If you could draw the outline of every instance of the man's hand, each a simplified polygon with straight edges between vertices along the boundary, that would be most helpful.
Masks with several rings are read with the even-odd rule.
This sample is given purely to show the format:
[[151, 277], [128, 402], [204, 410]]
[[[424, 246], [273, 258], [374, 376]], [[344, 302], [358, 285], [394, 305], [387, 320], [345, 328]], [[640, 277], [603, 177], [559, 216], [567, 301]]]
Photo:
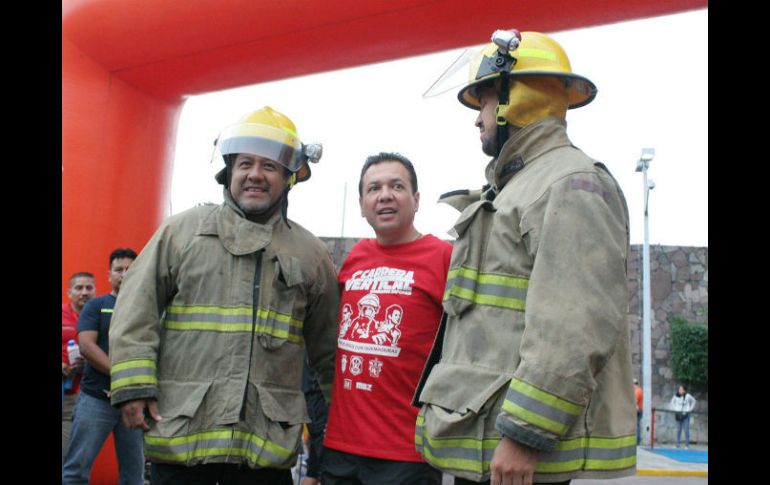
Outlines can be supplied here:
[[83, 373], [83, 369], [84, 367], [85, 361], [82, 357], [78, 357], [73, 365], [71, 365], [69, 369], [71, 374], [74, 375], [79, 375]]
[[538, 453], [535, 449], [517, 442], [504, 436], [496, 448], [490, 466], [491, 475], [490, 480], [490, 485], [531, 485], [533, 481], [534, 470], [538, 459]]
[[121, 415], [123, 425], [129, 428], [140, 428], [145, 431], [149, 431], [149, 426], [145, 419], [145, 408], [147, 409], [152, 419], [157, 422], [161, 421], [162, 417], [158, 414], [157, 405], [157, 401], [153, 399], [140, 399], [138, 400], [128, 401], [120, 405]]

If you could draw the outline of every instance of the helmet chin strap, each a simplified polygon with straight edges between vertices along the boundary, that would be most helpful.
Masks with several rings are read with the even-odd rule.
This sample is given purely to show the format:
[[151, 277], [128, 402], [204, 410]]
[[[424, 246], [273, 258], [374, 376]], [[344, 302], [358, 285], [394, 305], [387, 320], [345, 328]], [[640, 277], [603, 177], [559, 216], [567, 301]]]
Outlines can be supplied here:
[[500, 85], [498, 91], [498, 103], [496, 107], [496, 120], [497, 130], [496, 137], [497, 147], [495, 157], [499, 156], [506, 141], [508, 136], [508, 122], [502, 113], [508, 110], [509, 96], [509, 90], [510, 80], [507, 72], [501, 72]]

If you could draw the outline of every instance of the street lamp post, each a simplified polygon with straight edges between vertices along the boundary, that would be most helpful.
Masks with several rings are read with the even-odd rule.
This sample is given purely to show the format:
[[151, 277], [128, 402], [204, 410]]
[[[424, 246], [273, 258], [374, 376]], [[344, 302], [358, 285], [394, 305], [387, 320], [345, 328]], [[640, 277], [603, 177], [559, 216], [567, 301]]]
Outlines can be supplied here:
[[642, 172], [644, 181], [644, 241], [642, 258], [643, 268], [643, 299], [642, 303], [643, 321], [642, 338], [643, 342], [642, 349], [642, 371], [643, 395], [642, 442], [647, 445], [652, 445], [650, 432], [651, 428], [651, 400], [652, 396], [651, 387], [652, 364], [651, 359], [651, 295], [650, 272], [649, 236], [648, 219], [648, 209], [649, 191], [655, 186], [653, 181], [648, 181], [647, 172], [649, 165], [655, 154], [654, 148], [644, 148], [636, 166], [636, 172]]

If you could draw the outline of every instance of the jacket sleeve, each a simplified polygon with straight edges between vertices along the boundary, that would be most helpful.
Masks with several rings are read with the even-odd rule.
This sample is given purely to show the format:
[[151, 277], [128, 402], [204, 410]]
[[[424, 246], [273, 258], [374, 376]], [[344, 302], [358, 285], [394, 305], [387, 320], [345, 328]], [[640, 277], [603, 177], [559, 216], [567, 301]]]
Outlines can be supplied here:
[[303, 326], [304, 339], [307, 345], [307, 350], [309, 365], [317, 375], [321, 390], [327, 403], [331, 401], [331, 393], [334, 374], [334, 363], [336, 347], [337, 327], [337, 315], [340, 298], [335, 271], [330, 255], [324, 246], [322, 246], [320, 260], [315, 270], [314, 279], [309, 296], [307, 316]]
[[156, 362], [160, 339], [161, 319], [167, 303], [174, 293], [174, 239], [168, 225], [164, 224], [153, 236], [127, 271], [120, 289], [111, 321], [109, 339], [111, 374], [111, 403], [116, 406], [123, 402], [136, 399], [157, 398]]
[[688, 394], [687, 404], [688, 404], [686, 412], [688, 412], [688, 413], [693, 411], [697, 403], [696, 399], [691, 395]]
[[628, 214], [622, 194], [609, 174], [600, 174], [597, 170], [568, 174], [555, 181], [522, 215], [521, 224], [522, 236], [534, 260], [526, 297], [525, 326], [519, 350], [521, 359], [512, 379], [496, 423], [497, 429], [505, 436], [543, 451], [551, 451], [585, 410], [597, 385], [597, 376], [612, 356], [620, 339], [627, 339], [626, 312], [628, 303], [626, 265], [628, 246]]

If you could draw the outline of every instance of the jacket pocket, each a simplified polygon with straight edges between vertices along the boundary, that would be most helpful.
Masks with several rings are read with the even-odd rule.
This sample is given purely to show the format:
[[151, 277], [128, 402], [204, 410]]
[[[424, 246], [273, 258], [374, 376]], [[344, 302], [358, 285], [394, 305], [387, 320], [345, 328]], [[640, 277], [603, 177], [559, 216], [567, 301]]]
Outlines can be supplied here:
[[[463, 414], [470, 412], [479, 413], [484, 406], [496, 392], [508, 384], [513, 376], [474, 366], [445, 363], [441, 362], [434, 366], [423, 390], [420, 397], [420, 401], [438, 406], [449, 412]], [[458, 382], [464, 383], [458, 387]]]
[[[501, 403], [511, 377], [480, 368], [466, 365], [439, 363], [433, 369], [420, 398], [424, 404], [417, 419], [416, 432], [416, 442], [426, 460], [435, 466], [439, 466], [457, 476], [475, 481], [488, 478], [489, 464], [500, 436], [494, 426]], [[466, 458], [460, 461], [457, 457]]]
[[[199, 411], [208, 390], [212, 382], [197, 382], [159, 381], [158, 386], [159, 391], [158, 404], [158, 411], [163, 419], [159, 422], [152, 421], [158, 435], [165, 437], [179, 436], [188, 434], [205, 425], [205, 417], [200, 415]], [[197, 425], [193, 426], [192, 423], [197, 414]]]
[[266, 417], [270, 420], [279, 424], [284, 428], [298, 424], [309, 422], [304, 394], [299, 390], [290, 389], [264, 384], [256, 384], [257, 389], [262, 409]]
[[300, 261], [294, 257], [279, 253], [274, 258], [274, 263], [273, 277], [269, 294], [269, 300], [261, 304], [258, 312], [257, 339], [262, 347], [266, 349], [278, 349], [287, 342], [297, 343], [301, 342], [306, 299], [304, 295], [304, 280]]

